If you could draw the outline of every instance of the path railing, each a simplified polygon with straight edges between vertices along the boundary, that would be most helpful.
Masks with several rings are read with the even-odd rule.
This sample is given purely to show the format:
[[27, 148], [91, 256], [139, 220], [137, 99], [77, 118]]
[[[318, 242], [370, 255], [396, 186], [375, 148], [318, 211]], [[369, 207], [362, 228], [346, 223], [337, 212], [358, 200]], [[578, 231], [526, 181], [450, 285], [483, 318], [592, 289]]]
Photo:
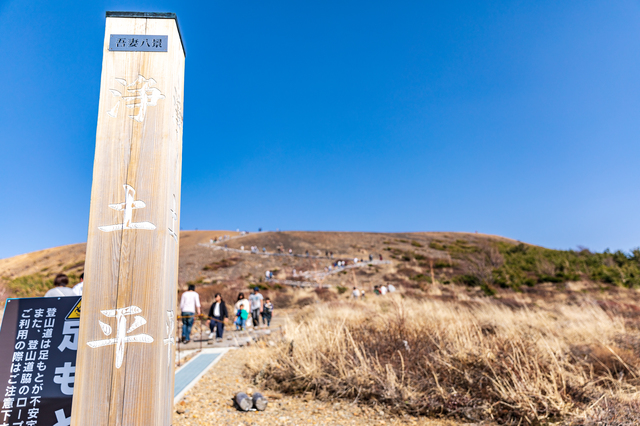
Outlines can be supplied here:
[[[267, 282], [275, 283], [295, 287], [316, 287], [329, 288], [330, 286], [322, 284], [318, 282], [330, 275], [339, 273], [349, 269], [365, 267], [371, 265], [376, 265], [391, 264], [391, 262], [386, 260], [378, 260], [364, 261], [344, 266], [338, 266], [329, 270], [321, 270], [301, 272], [298, 275], [307, 279], [313, 279], [316, 281], [296, 280], [281, 280], [272, 278], [267, 280]], [[323, 256], [315, 256], [303, 254], [293, 254], [270, 252], [251, 251], [225, 247], [208, 243], [199, 243], [200, 246], [223, 251], [244, 254], [267, 256], [296, 257], [314, 259], [332, 259], [331, 257]]]
[[308, 278], [324, 279], [325, 277], [330, 275], [339, 273], [349, 269], [359, 268], [371, 265], [376, 265], [391, 264], [391, 261], [379, 260], [375, 260], [371, 261], [363, 261], [353, 264], [343, 266], [339, 266], [327, 271], [325, 270], [309, 271], [298, 273], [302, 276]]
[[292, 253], [268, 252], [245, 250], [238, 249], [220, 246], [215, 243], [201, 243], [198, 245], [205, 247], [211, 248], [215, 250], [220, 250], [228, 252], [233, 252], [241, 254], [249, 254], [265, 256], [297, 257], [301, 258], [318, 259], [333, 259], [329, 256], [323, 256], [300, 254]]
[[[209, 319], [207, 315], [202, 314], [200, 315], [186, 316], [178, 315], [177, 320], [178, 318], [175, 336], [176, 341], [177, 363], [178, 367], [182, 365], [183, 352], [192, 351], [197, 354], [202, 351], [203, 347], [210, 345], [208, 336], [210, 332], [208, 324]], [[244, 345], [247, 341], [255, 338], [266, 331], [260, 331], [248, 323], [252, 316], [248, 316], [247, 323], [243, 331], [238, 332], [233, 329], [234, 325], [234, 321], [230, 319], [225, 320], [225, 334], [230, 341], [229, 335], [237, 347]], [[192, 328], [191, 337], [192, 345], [188, 346], [181, 342], [182, 332], [182, 318], [193, 318], [194, 322]], [[282, 332], [282, 326], [272, 329], [270, 328], [267, 334], [271, 333], [273, 330]]]
[[[208, 341], [209, 328], [208, 325], [209, 318], [205, 315], [200, 315], [186, 316], [178, 315], [178, 320], [176, 323], [176, 349], [178, 353], [178, 362], [177, 366], [180, 366], [182, 362], [182, 358], [181, 354], [183, 350], [185, 350], [182, 340], [182, 325], [183, 327], [182, 318], [193, 318], [194, 322], [192, 326], [191, 336], [194, 336], [194, 330], [196, 335], [199, 333], [200, 338], [198, 347], [193, 349], [200, 352], [202, 349], [204, 339], [203, 335], [206, 333]], [[195, 339], [191, 339], [191, 340], [195, 343]]]

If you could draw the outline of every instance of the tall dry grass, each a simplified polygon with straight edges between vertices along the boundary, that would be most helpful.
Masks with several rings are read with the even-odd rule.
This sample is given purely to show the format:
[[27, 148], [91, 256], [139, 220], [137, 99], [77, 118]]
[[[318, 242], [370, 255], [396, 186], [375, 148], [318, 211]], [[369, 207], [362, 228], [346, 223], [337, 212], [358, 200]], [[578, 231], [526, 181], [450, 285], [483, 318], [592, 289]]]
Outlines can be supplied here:
[[628, 418], [630, 424], [640, 424], [637, 401], [640, 370], [640, 337], [638, 332], [628, 330], [622, 319], [608, 314], [595, 304], [512, 309], [490, 301], [467, 304], [432, 301], [405, 301], [397, 299], [367, 303], [334, 303], [308, 307], [286, 325], [285, 339], [274, 347], [256, 349], [248, 366], [257, 384], [288, 393], [314, 392], [318, 398], [347, 398], [373, 404], [384, 404], [394, 412], [418, 415], [447, 416], [476, 421], [491, 419], [503, 424], [535, 424], [551, 420], [575, 424], [591, 424], [611, 411], [605, 407], [614, 407], [619, 419]]

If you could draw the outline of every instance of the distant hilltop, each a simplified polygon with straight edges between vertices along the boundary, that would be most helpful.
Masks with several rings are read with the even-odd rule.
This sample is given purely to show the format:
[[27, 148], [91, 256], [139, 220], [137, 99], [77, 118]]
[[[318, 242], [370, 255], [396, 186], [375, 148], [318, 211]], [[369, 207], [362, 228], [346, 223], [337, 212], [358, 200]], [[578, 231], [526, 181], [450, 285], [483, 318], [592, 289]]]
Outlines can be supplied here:
[[[179, 287], [183, 288], [189, 282], [217, 291], [229, 290], [229, 294], [256, 285], [268, 290], [278, 291], [286, 287], [302, 286], [328, 288], [340, 294], [354, 286], [369, 291], [379, 284], [392, 283], [406, 294], [418, 297], [422, 294], [441, 297], [447, 296], [448, 288], [465, 288], [470, 297], [498, 296], [515, 292], [539, 294], [565, 288], [583, 292], [589, 289], [640, 287], [640, 250], [629, 253], [592, 253], [587, 250], [577, 251], [552, 250], [502, 237], [480, 234], [444, 232], [397, 233], [323, 232], [300, 231], [243, 233], [232, 231], [182, 231], [180, 235]], [[86, 244], [82, 243], [48, 249], [0, 260], [1, 289], [5, 296], [39, 296], [45, 292], [54, 276], [61, 271], [69, 275], [71, 283], [76, 281], [83, 270]], [[266, 271], [271, 273], [271, 280], [267, 279]]]

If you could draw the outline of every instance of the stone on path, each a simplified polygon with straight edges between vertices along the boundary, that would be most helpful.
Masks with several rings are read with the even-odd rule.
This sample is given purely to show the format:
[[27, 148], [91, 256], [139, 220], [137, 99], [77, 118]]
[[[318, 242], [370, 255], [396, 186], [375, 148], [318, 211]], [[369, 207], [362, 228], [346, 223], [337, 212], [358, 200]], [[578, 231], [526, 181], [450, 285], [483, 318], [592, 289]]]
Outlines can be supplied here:
[[268, 402], [266, 398], [260, 393], [259, 392], [255, 392], [252, 396], [253, 405], [255, 409], [259, 411], [263, 411], [266, 409]]
[[242, 392], [238, 392], [234, 397], [234, 401], [237, 408], [243, 411], [248, 411], [253, 407], [253, 403], [246, 393]]

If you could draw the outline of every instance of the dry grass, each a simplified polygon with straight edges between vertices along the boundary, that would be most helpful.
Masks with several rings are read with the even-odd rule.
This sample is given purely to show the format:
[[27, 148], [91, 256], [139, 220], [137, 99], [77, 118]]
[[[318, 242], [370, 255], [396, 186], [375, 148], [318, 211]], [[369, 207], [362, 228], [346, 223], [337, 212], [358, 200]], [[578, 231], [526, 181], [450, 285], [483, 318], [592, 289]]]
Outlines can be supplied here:
[[313, 392], [319, 399], [346, 398], [370, 404], [383, 404], [396, 413], [452, 417], [472, 421], [493, 420], [503, 424], [537, 424], [549, 421], [561, 421], [568, 424], [640, 424], [637, 401], [640, 370], [640, 337], [637, 331], [626, 330], [623, 319], [604, 312], [597, 304], [585, 302], [582, 306], [559, 305], [542, 308], [511, 308], [488, 301], [463, 304], [434, 301], [378, 300], [367, 303], [331, 303], [308, 307], [286, 326], [286, 340], [271, 348], [256, 349], [248, 368], [256, 382], [267, 387], [289, 393]]

